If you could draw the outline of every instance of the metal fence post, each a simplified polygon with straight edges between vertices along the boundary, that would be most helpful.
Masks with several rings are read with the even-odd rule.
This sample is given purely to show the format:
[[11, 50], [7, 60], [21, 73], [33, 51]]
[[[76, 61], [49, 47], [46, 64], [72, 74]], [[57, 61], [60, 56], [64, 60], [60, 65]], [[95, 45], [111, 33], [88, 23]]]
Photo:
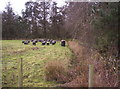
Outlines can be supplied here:
[[93, 82], [94, 70], [94, 65], [90, 64], [92, 65], [89, 65], [89, 87], [93, 87], [94, 81]]

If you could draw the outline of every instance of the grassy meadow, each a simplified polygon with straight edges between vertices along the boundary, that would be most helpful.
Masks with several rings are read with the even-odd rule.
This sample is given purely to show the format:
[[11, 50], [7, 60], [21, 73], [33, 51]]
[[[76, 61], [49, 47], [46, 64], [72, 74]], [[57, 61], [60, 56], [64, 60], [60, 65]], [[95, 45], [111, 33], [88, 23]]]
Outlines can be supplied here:
[[43, 47], [39, 41], [36, 46], [35, 46], [30, 43], [27, 45], [22, 44], [22, 41], [20, 40], [3, 40], [2, 43], [2, 86], [5, 87], [18, 87], [19, 65], [19, 62], [22, 57], [23, 61], [23, 86], [26, 87], [45, 87], [56, 86], [58, 83], [51, 81], [47, 81], [45, 80], [45, 76], [44, 71], [45, 73], [45, 67], [46, 63], [53, 61], [59, 60], [60, 61], [66, 65], [65, 67], [67, 68], [68, 67], [70, 63], [69, 63], [72, 56], [72, 53], [68, 47], [63, 47], [61, 46], [59, 41], [54, 45], [44, 45]]

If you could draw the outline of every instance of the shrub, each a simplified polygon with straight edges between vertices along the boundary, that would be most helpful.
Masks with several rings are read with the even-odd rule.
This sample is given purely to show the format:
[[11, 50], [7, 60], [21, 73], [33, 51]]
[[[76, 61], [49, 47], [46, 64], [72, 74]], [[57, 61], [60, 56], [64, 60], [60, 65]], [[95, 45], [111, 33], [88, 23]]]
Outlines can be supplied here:
[[67, 73], [66, 70], [66, 64], [65, 66], [64, 62], [60, 61], [51, 61], [47, 63], [46, 62], [45, 71], [45, 79], [48, 81], [56, 81], [61, 83], [65, 83], [67, 79], [66, 78]]

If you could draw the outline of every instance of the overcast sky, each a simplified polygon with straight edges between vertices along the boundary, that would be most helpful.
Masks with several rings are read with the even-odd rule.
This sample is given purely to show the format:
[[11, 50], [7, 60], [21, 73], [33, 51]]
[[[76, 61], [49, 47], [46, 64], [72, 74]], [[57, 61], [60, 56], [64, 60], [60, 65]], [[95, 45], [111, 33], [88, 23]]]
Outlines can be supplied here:
[[[30, 1], [31, 0], [27, 0], [0, 0], [0, 11], [1, 13], [4, 9], [5, 11], [5, 8], [8, 3], [9, 2], [10, 2], [13, 9], [15, 13], [19, 14], [20, 15], [21, 14], [21, 10], [24, 9], [25, 9], [25, 2]], [[65, 4], [64, 1], [65, 0], [57, 0], [58, 6], [61, 6]], [[31, 1], [35, 1], [37, 0], [32, 0]]]
[[[20, 15], [21, 14], [21, 10], [24, 9], [25, 9], [25, 2], [30, 1], [31, 0], [27, 0], [0, 0], [0, 12], [2, 12], [5, 8], [8, 3], [9, 2], [10, 2], [13, 9], [15, 13]], [[83, 2], [88, 1], [86, 2], [91, 1], [100, 1], [105, 2], [106, 1], [111, 2], [115, 1], [114, 2], [118, 1], [117, 2], [120, 0], [54, 0], [57, 1], [59, 7], [60, 6], [61, 6], [65, 4], [64, 1], [70, 1], [74, 2], [72, 1], [77, 2], [75, 1], [79, 2], [77, 1], [83, 1], [81, 2], [85, 1]], [[35, 1], [37, 0], [32, 0], [31, 1]], [[43, 0], [38, 0], [41, 1]]]

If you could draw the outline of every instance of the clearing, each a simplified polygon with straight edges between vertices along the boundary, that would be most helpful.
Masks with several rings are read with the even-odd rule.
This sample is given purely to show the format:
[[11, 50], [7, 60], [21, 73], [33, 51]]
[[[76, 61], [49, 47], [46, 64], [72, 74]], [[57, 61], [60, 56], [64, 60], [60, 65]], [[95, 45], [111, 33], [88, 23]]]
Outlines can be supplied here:
[[32, 45], [31, 43], [27, 45], [22, 44], [22, 41], [20, 40], [3, 40], [2, 43], [2, 71], [3, 71], [2, 75], [3, 81], [2, 83], [3, 87], [17, 87], [18, 85], [18, 75], [19, 61], [22, 57], [23, 61], [23, 86], [26, 87], [26, 86], [33, 87], [48, 87], [55, 86], [59, 83], [49, 81], [45, 81], [44, 76], [44, 74], [45, 64], [50, 61], [60, 60], [62, 61], [68, 66], [69, 63], [72, 56], [72, 52], [71, 51], [67, 46], [65, 47], [60, 46], [60, 42], [59, 41], [54, 45], [48, 45], [42, 46], [40, 42], [38, 42], [36, 46]]

